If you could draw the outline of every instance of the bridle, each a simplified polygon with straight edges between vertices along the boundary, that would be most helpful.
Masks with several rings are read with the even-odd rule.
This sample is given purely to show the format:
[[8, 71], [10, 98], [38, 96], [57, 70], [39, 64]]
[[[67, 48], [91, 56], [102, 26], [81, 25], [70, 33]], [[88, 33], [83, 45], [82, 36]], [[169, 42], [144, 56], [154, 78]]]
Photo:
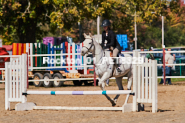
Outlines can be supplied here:
[[[95, 55], [99, 55], [100, 53], [99, 54], [95, 54], [95, 47], [94, 43], [93, 38], [92, 39], [91, 37], [92, 43], [90, 47], [89, 48], [85, 46], [81, 47], [83, 48], [83, 47], [87, 49], [89, 51], [87, 51], [88, 53], [93, 46], [94, 46], [94, 50], [92, 54], [93, 54], [93, 57], [95, 57]], [[86, 39], [90, 39], [91, 38], [86, 38]], [[102, 58], [98, 61], [99, 62]], [[104, 52], [103, 49], [102, 52]]]
[[[85, 46], [82, 47], [83, 48], [83, 47], [86, 48], [88, 50], [87, 52], [89, 52], [93, 45], [94, 46], [94, 41], [93, 41], [93, 38], [91, 38], [92, 42], [91, 46], [89, 48]], [[95, 49], [94, 49], [94, 52], [92, 53], [93, 54], [93, 57], [95, 56]], [[87, 39], [90, 39], [90, 38], [87, 38]], [[95, 48], [95, 47], [94, 47]]]

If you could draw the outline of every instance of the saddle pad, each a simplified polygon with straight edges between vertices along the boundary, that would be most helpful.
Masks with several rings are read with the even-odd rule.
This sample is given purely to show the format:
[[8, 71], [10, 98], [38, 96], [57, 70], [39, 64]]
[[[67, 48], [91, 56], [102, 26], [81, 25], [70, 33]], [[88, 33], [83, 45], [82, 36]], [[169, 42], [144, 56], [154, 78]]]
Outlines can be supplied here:
[[125, 57], [124, 54], [120, 53], [119, 52], [118, 57]]

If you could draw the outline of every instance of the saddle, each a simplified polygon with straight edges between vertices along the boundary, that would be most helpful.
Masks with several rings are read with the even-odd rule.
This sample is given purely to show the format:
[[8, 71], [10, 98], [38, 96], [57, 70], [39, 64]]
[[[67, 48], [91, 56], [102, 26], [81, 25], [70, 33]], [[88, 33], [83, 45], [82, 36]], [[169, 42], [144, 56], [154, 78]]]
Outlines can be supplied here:
[[110, 51], [110, 57], [113, 57], [113, 51]]
[[[117, 54], [117, 57], [124, 57], [124, 53], [123, 55], [121, 52]], [[110, 57], [113, 57], [113, 52], [114, 51], [110, 50]]]

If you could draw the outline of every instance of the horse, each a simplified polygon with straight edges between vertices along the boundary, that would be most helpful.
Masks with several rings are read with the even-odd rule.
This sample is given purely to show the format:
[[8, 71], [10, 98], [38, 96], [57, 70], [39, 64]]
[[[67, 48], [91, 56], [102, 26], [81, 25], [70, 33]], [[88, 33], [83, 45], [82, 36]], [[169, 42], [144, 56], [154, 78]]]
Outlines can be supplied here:
[[[100, 86], [102, 90], [105, 90], [105, 81], [112, 77], [114, 77], [116, 78], [116, 82], [119, 89], [120, 90], [124, 90], [122, 83], [122, 78], [124, 77], [128, 77], [127, 83], [128, 81], [127, 90], [131, 90], [132, 83], [133, 79], [133, 68], [132, 63], [122, 64], [121, 63], [120, 68], [122, 72], [118, 72], [117, 69], [113, 63], [113, 61], [111, 57], [110, 56], [110, 51], [104, 50], [103, 49], [100, 44], [93, 40], [93, 38], [91, 34], [87, 35], [84, 33], [85, 40], [83, 42], [83, 46], [81, 50], [81, 55], [84, 56], [85, 54], [92, 53], [94, 58], [95, 70], [96, 75], [100, 78], [99, 81], [98, 85]], [[106, 94], [105, 93], [106, 98], [112, 103], [112, 106], [115, 106], [118, 99], [120, 95], [116, 95], [114, 99], [112, 99]], [[124, 54], [125, 59], [130, 59], [130, 61], [132, 60], [132, 56], [128, 54]], [[127, 103], [129, 96], [128, 94], [125, 103]], [[106, 59], [108, 58], [109, 60]]]

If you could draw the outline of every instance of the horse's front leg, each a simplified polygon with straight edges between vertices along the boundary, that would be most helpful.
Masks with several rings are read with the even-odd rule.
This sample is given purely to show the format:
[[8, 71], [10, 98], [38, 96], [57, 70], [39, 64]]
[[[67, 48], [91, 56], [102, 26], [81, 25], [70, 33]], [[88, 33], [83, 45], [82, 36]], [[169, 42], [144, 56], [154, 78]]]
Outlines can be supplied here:
[[100, 80], [99, 78], [99, 82], [98, 85], [102, 88], [100, 89], [105, 90], [105, 82], [108, 78], [109, 79], [110, 76], [108, 72], [105, 72], [101, 78]]
[[[109, 80], [109, 76], [110, 77], [108, 72], [105, 72], [99, 81], [99, 85], [102, 90], [105, 91], [105, 82], [108, 78]], [[106, 94], [105, 93], [105, 97], [111, 102], [112, 106], [115, 106], [116, 104], [112, 98], [111, 98]]]

